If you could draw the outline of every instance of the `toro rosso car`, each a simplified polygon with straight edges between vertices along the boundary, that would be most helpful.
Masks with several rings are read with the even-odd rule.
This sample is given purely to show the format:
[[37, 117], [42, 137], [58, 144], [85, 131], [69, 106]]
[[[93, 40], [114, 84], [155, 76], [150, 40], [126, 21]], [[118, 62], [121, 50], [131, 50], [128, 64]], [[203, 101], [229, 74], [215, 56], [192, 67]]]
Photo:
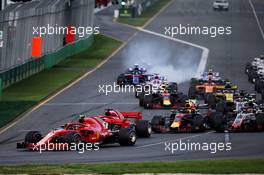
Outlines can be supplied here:
[[200, 113], [196, 104], [191, 101], [188, 101], [185, 105], [185, 107], [181, 109], [172, 111], [170, 114], [163, 116], [154, 116], [151, 122], [152, 130], [155, 132], [167, 132], [171, 131], [176, 132], [200, 132], [205, 130], [206, 126], [206, 120], [204, 116]]
[[146, 74], [146, 69], [142, 67], [138, 67], [140, 66], [136, 64], [133, 68], [129, 68], [126, 72], [119, 75], [117, 79], [117, 84], [120, 85], [137, 85], [143, 83], [147, 81], [151, 75]]
[[39, 131], [31, 131], [26, 134], [24, 142], [20, 143], [17, 143], [17, 148], [20, 149], [39, 150], [51, 146], [50, 143], [59, 144], [59, 147], [55, 148], [62, 150], [67, 150], [72, 143], [78, 143], [82, 142], [89, 143], [108, 144], [113, 143], [118, 143], [123, 146], [131, 146], [135, 144], [137, 139], [137, 135], [140, 136], [149, 137], [151, 133], [151, 129], [148, 123], [142, 120], [142, 114], [135, 112], [122, 112], [111, 110], [107, 110], [106, 115], [104, 115], [93, 117], [88, 117], [81, 115], [79, 120], [75, 122], [68, 123], [61, 127], [56, 129], [52, 129], [47, 135], [43, 137]]

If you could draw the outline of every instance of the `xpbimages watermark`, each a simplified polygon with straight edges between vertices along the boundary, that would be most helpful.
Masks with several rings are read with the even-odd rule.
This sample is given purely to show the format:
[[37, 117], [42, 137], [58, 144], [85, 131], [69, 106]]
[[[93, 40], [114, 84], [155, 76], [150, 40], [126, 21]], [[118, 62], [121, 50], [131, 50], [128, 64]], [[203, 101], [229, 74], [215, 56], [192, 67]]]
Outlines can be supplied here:
[[95, 34], [95, 35], [100, 34], [100, 28], [98, 27], [93, 27], [89, 26], [85, 27], [78, 26], [80, 27], [70, 26], [59, 26], [56, 24], [55, 26], [48, 24], [46, 25], [48, 26], [34, 27], [33, 28], [33, 35], [42, 37], [46, 35], [66, 35], [68, 34], [77, 35], [81, 38], [82, 38], [88, 35]]
[[[114, 84], [102, 85], [98, 85], [98, 92], [103, 94], [108, 95], [111, 93], [136, 93], [134, 92], [140, 93], [144, 92], [146, 96], [151, 94], [151, 92], [155, 92], [159, 90], [160, 90], [160, 88], [159, 86], [155, 86], [147, 85], [143, 86], [125, 85], [119, 86], [121, 85], [116, 84], [116, 82], [112, 83]], [[161, 90], [162, 92], [162, 89]]]
[[192, 151], [190, 152], [201, 151], [208, 152], [212, 154], [214, 154], [218, 152], [229, 151], [230, 151], [232, 150], [232, 146], [231, 142], [224, 143], [220, 142], [215, 142], [209, 143], [205, 142], [199, 143], [201, 142], [190, 142], [188, 139], [185, 143], [181, 140], [178, 141], [180, 142], [172, 142], [174, 143], [169, 142], [165, 142], [165, 151], [167, 151], [171, 153], [172, 154], [178, 153], [180, 151]]
[[168, 26], [164, 27], [164, 31], [165, 35], [172, 37], [177, 37], [181, 35], [202, 35], [209, 36], [212, 38], [214, 38], [225, 35], [231, 35], [232, 33], [232, 27], [230, 26], [224, 26], [226, 27], [220, 26], [209, 26], [211, 27], [203, 26], [191, 26], [190, 24], [184, 25], [180, 24], [177, 26]]
[[99, 144], [100, 143], [82, 143], [84, 142], [76, 143], [53, 143], [49, 142], [46, 144], [40, 144], [42, 145], [34, 144], [32, 146], [32, 150], [35, 151], [39, 151], [39, 153], [41, 153], [45, 151], [76, 151], [81, 154], [82, 154], [86, 151], [97, 151], [100, 149]]

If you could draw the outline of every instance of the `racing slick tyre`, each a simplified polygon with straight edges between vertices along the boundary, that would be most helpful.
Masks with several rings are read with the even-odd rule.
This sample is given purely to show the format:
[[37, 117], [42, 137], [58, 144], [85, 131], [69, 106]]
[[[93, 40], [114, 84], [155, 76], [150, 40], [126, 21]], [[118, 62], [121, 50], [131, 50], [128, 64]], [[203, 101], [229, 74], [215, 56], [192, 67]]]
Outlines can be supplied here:
[[178, 84], [174, 82], [175, 83], [173, 83], [169, 86], [171, 90], [171, 93], [176, 93], [178, 90]]
[[195, 86], [191, 86], [189, 89], [188, 93], [188, 97], [191, 99], [195, 99], [196, 97], [196, 90]]
[[81, 138], [80, 134], [79, 134], [76, 132], [71, 132], [67, 134], [66, 134], [64, 138], [65, 138], [66, 143], [77, 143], [81, 142]]
[[263, 131], [264, 129], [264, 113], [260, 113], [256, 115], [256, 122], [257, 128], [255, 128], [259, 131]]
[[198, 82], [197, 79], [193, 78], [191, 78], [190, 84], [191, 86], [195, 86], [197, 83]]
[[264, 100], [264, 88], [261, 93], [261, 99]]
[[216, 112], [223, 114], [226, 112], [226, 106], [224, 102], [222, 101], [218, 103], [217, 103], [215, 107]]
[[139, 106], [142, 107], [144, 106], [144, 95], [145, 97], [144, 92], [143, 92], [139, 94]]
[[223, 114], [219, 113], [214, 113], [210, 118], [211, 125], [216, 132], [224, 132], [225, 128], [225, 122], [224, 124]]
[[144, 104], [144, 108], [147, 109], [152, 109], [153, 103], [152, 102], [153, 98], [152, 95], [145, 95], [144, 98], [143, 102]]
[[129, 128], [122, 128], [119, 130], [119, 134], [118, 139], [120, 145], [123, 146], [133, 146], [136, 142], [137, 138], [136, 133], [135, 131]]
[[248, 78], [251, 83], [255, 83], [257, 79], [257, 72], [253, 72], [255, 71], [249, 73], [249, 77]]
[[138, 93], [136, 89], [135, 91], [135, 98], [139, 98], [139, 91]]
[[136, 130], [137, 136], [142, 137], [150, 137], [152, 132], [152, 129], [150, 124], [149, 121], [145, 120], [139, 120], [136, 126]]
[[245, 74], [248, 74], [251, 67], [251, 63], [247, 63], [245, 69]]
[[214, 95], [210, 93], [208, 94], [206, 94], [205, 101], [205, 103], [209, 105], [209, 106], [213, 106], [213, 108], [216, 104], [216, 99]]
[[179, 103], [185, 103], [186, 101], [187, 99], [188, 101], [188, 96], [183, 94], [184, 93], [178, 93], [178, 99], [176, 101]]
[[193, 119], [193, 129], [194, 131], [198, 131], [201, 132], [205, 130], [205, 129], [204, 125], [205, 127], [205, 122], [204, 118], [200, 115], [195, 115]]
[[160, 122], [162, 122], [162, 118], [164, 117], [160, 116], [154, 116], [151, 121], [151, 127], [153, 132], [160, 133], [161, 131], [160, 132], [160, 127], [162, 123]]
[[39, 142], [42, 138], [42, 136], [40, 132], [41, 131], [31, 131], [27, 133], [25, 137], [25, 143], [35, 143]]
[[125, 80], [125, 76], [122, 74], [120, 74], [117, 79], [117, 85], [124, 85]]
[[259, 94], [261, 90], [260, 87], [260, 81], [262, 80], [258, 79], [257, 79], [254, 86], [255, 92], [256, 90]]

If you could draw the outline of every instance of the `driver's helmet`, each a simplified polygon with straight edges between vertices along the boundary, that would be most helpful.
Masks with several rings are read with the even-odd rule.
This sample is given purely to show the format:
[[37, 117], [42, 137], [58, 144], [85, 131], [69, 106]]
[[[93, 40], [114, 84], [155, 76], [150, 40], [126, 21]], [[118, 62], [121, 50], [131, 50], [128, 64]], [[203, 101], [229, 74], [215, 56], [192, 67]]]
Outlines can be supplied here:
[[111, 114], [109, 110], [108, 109], [105, 113], [105, 116], [111, 116]]
[[213, 73], [212, 69], [209, 69], [208, 71], [208, 75], [213, 75]]
[[231, 88], [232, 86], [231, 87], [231, 82], [227, 81], [229, 82], [226, 82], [225, 88]]
[[160, 80], [160, 77], [157, 73], [154, 77], [155, 80]]
[[134, 70], [139, 70], [139, 65], [138, 64], [134, 64]]
[[253, 101], [252, 99], [248, 101], [248, 106], [251, 108], [255, 107], [254, 106], [254, 99]]
[[192, 109], [186, 109], [186, 112], [190, 114], [194, 112], [193, 111]]
[[84, 122], [85, 115], [84, 114], [80, 114], [79, 117], [79, 122], [82, 123]]

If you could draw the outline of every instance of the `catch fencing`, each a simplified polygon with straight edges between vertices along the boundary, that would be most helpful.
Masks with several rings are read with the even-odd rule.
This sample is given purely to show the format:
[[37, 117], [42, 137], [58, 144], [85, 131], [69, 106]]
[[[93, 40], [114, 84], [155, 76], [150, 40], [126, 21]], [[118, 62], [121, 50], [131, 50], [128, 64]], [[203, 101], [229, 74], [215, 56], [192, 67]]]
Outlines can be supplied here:
[[9, 5], [6, 9], [0, 12], [0, 31], [2, 31], [2, 39], [0, 36], [0, 42], [2, 42], [2, 47], [0, 47], [0, 85], [5, 88], [25, 78], [43, 70], [50, 68], [62, 60], [88, 48], [91, 44], [93, 40], [93, 35], [85, 33], [82, 37], [76, 35], [73, 43], [69, 44], [66, 44], [66, 38], [65, 34], [45, 35], [42, 39], [42, 46], [41, 50], [42, 54], [41, 58], [32, 58], [31, 54], [32, 52], [32, 38], [35, 36], [33, 28], [42, 27], [47, 27], [47, 25], [55, 27], [64, 27], [73, 26], [77, 28], [90, 26], [93, 27], [93, 13], [95, 5], [95, 0], [41, 0], [39, 1], [35, 1], [24, 3], [18, 3]]

